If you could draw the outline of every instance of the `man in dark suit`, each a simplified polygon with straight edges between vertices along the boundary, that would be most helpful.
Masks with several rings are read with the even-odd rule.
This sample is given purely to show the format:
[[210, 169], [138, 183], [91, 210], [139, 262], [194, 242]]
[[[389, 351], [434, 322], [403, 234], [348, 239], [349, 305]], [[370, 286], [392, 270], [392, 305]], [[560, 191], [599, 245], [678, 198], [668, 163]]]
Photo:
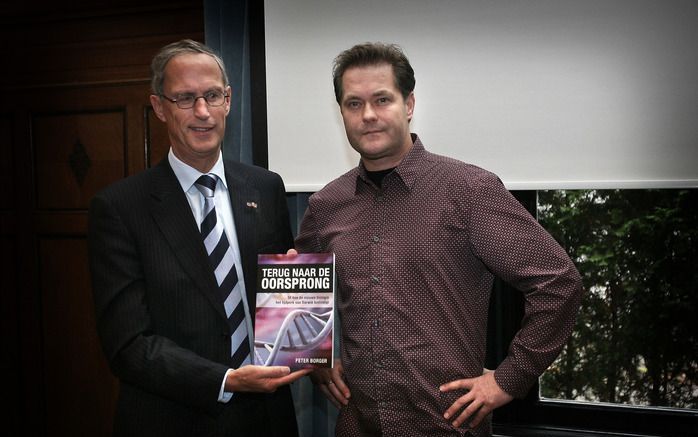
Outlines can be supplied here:
[[256, 261], [257, 253], [284, 253], [292, 244], [283, 182], [279, 176], [266, 170], [222, 159], [221, 147], [231, 94], [222, 60], [206, 46], [187, 39], [164, 47], [153, 59], [152, 106], [158, 118], [166, 123], [171, 147], [168, 156], [153, 168], [114, 184], [95, 196], [90, 207], [89, 250], [98, 332], [111, 369], [120, 381], [120, 391], [114, 425], [114, 436], [206, 436], [297, 435], [296, 421], [288, 384], [307, 374], [307, 370], [291, 373], [289, 367], [265, 367], [252, 365], [252, 339], [255, 298]]

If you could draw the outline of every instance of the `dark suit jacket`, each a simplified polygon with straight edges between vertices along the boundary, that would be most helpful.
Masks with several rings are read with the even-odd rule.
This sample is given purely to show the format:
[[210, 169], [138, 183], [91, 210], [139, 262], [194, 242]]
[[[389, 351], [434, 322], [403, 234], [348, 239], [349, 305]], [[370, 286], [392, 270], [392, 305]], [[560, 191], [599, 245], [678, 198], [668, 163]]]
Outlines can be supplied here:
[[[98, 331], [104, 352], [113, 372], [120, 380], [120, 391], [114, 425], [114, 436], [277, 435], [297, 435], [295, 416], [288, 386], [271, 395], [236, 393], [227, 405], [216, 401], [230, 358], [230, 334], [222, 301], [216, 293], [217, 285], [198, 228], [185, 195], [168, 162], [165, 158], [157, 166], [118, 182], [96, 195], [89, 206], [89, 253]], [[257, 253], [285, 253], [292, 244], [284, 186], [280, 176], [263, 169], [226, 160], [225, 169], [240, 249], [248, 302], [254, 316]]]

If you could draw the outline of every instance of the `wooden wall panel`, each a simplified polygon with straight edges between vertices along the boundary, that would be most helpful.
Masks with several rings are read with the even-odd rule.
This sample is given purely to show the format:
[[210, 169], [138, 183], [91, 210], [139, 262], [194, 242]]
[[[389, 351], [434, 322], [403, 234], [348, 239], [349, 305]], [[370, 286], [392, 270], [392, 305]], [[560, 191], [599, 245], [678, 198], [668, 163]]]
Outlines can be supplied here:
[[156, 164], [167, 155], [169, 148], [169, 140], [168, 138], [166, 124], [159, 119], [158, 119], [153, 110], [152, 107], [148, 107], [145, 114], [146, 124], [146, 144], [148, 152], [148, 156], [146, 164], [149, 168]]
[[13, 69], [0, 69], [0, 82], [15, 87], [30, 87], [48, 83], [56, 85], [113, 82], [148, 78], [150, 59], [159, 48], [168, 43], [184, 37], [203, 40], [203, 0], [174, 1], [158, 0], [114, 0], [107, 2], [73, 2], [64, 0], [32, 2], [11, 2], [14, 9], [0, 15], [0, 25], [7, 41], [14, 42], [7, 45], [7, 59], [13, 59]]
[[68, 114], [56, 114], [34, 115], [32, 123], [33, 139], [35, 154], [37, 209], [87, 209], [90, 200], [98, 190], [124, 177], [125, 173], [125, 157], [128, 149], [125, 139], [125, 109], [111, 111]]
[[43, 351], [45, 396], [47, 408], [46, 428], [50, 431], [50, 435], [62, 435], [100, 436], [109, 434], [112, 426], [111, 419], [118, 391], [118, 383], [111, 374], [98, 342], [89, 277], [86, 243], [82, 238], [40, 238], [38, 251], [41, 276], [40, 284], [41, 310], [43, 325]]
[[108, 2], [70, 2], [66, 0], [38, 1], [3, 4], [0, 16], [0, 38], [9, 42], [6, 58], [13, 60], [11, 68], [0, 69], [0, 85], [13, 104], [0, 110], [0, 184], [7, 192], [0, 203], [0, 299], [4, 350], [1, 370], [8, 381], [2, 386], [5, 399], [16, 401], [11, 407], [1, 409], [3, 435], [110, 437], [113, 413], [118, 385], [108, 369], [97, 339], [88, 270], [86, 241], [89, 198], [112, 182], [156, 164], [169, 150], [165, 125], [154, 116], [149, 105], [149, 65], [152, 57], [162, 45], [184, 38], [204, 41], [203, 0], [116, 0]]
[[[52, 88], [40, 91], [49, 103], [41, 107], [29, 108], [35, 206], [33, 218], [37, 249], [38, 275], [37, 296], [30, 301], [40, 306], [41, 328], [36, 336], [25, 336], [31, 352], [41, 354], [37, 361], [43, 364], [31, 366], [29, 371], [41, 373], [40, 388], [45, 394], [33, 407], [42, 407], [45, 412], [43, 427], [48, 435], [64, 436], [110, 436], [118, 381], [111, 375], [97, 339], [88, 266], [86, 241], [88, 208], [91, 197], [109, 184], [146, 168], [148, 155], [159, 158], [167, 151], [165, 124], [155, 119], [150, 127], [147, 114], [152, 113], [148, 97], [150, 88], [146, 80], [129, 83]], [[69, 159], [75, 155], [77, 142], [89, 161], [81, 184]], [[39, 90], [30, 90], [27, 95], [33, 95]], [[151, 145], [157, 145], [156, 151], [151, 151]]]
[[155, 117], [149, 102], [149, 86], [146, 80], [127, 84], [92, 85], [81, 87], [72, 87], [26, 92], [30, 96], [40, 93], [50, 102], [46, 105], [28, 108], [32, 143], [31, 148], [36, 205], [38, 223], [54, 227], [45, 221], [46, 212], [86, 211], [93, 195], [108, 185], [130, 174], [136, 173], [156, 163], [166, 155], [169, 145], [165, 124]]

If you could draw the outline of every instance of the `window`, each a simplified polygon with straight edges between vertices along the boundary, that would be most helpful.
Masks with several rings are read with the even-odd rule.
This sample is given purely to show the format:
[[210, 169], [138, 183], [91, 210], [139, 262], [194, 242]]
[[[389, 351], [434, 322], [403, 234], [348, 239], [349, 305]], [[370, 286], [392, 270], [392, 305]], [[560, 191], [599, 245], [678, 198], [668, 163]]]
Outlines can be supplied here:
[[698, 409], [698, 333], [695, 318], [698, 299], [698, 192], [687, 190], [576, 190], [539, 192], [538, 213], [540, 222], [565, 247], [580, 271], [587, 291], [573, 336], [558, 359], [542, 377], [540, 391], [543, 398], [595, 401], [633, 405]]
[[[569, 428], [657, 435], [694, 435], [698, 425], [698, 326], [695, 315], [698, 308], [698, 189], [648, 189], [644, 190], [563, 190], [514, 193], [568, 252], [582, 275], [586, 291], [574, 333], [560, 356], [540, 379], [539, 386], [525, 401], [516, 403], [494, 417], [497, 422], [525, 423]], [[519, 306], [515, 299], [500, 293], [499, 298]]]

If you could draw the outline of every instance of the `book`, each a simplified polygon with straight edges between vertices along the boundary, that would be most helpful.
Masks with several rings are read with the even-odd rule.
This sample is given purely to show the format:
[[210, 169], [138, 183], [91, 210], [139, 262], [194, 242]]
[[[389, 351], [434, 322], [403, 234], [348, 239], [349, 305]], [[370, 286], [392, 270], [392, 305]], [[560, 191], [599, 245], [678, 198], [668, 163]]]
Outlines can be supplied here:
[[255, 364], [287, 366], [294, 370], [305, 368], [329, 368], [333, 367], [334, 325], [335, 257], [333, 253], [306, 253], [302, 254], [258, 254], [257, 285], [254, 335], [255, 354]]

